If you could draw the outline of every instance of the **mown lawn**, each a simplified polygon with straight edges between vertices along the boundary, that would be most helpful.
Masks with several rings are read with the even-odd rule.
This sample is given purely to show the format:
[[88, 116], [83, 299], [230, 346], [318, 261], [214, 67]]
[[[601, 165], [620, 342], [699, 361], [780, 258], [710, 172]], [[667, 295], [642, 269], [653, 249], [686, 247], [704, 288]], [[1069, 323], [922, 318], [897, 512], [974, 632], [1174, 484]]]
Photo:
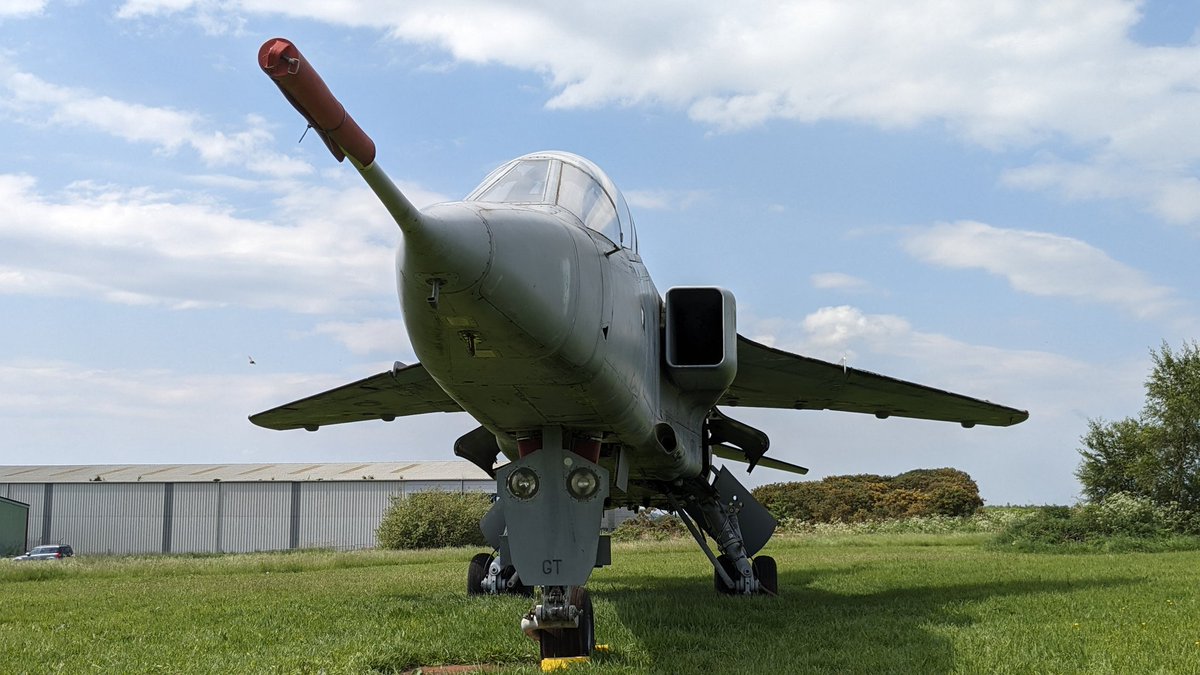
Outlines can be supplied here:
[[[779, 537], [768, 548], [780, 563], [780, 598], [716, 597], [708, 563], [689, 540], [614, 545], [614, 566], [597, 571], [590, 584], [596, 606], [598, 640], [613, 647], [587, 670], [610, 672], [1173, 672], [1200, 673], [1200, 552], [1062, 555], [1015, 553], [984, 546], [987, 535], [867, 535]], [[501, 672], [537, 672], [537, 647], [518, 631], [518, 620], [529, 602], [518, 598], [466, 598], [465, 567], [472, 550], [418, 552], [313, 552], [193, 558], [80, 558], [64, 563], [0, 563], [0, 672], [392, 672], [439, 664], [499, 664]]]

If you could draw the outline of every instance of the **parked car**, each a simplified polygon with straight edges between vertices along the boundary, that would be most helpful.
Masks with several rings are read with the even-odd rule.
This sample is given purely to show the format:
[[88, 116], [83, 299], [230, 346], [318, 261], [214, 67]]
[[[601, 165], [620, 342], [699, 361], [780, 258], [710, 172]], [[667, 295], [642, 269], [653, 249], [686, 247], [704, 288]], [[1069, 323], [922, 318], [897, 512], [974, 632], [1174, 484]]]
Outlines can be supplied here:
[[12, 559], [16, 561], [35, 560], [52, 560], [61, 559], [74, 556], [71, 545], [59, 545], [46, 545], [38, 546], [21, 556], [18, 556]]

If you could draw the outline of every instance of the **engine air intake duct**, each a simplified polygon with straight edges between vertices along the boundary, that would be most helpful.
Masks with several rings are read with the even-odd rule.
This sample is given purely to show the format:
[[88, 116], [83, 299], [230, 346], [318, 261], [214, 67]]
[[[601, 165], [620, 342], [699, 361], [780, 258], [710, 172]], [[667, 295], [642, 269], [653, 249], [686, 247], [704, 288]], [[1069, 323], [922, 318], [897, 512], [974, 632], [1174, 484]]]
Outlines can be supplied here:
[[724, 391], [736, 376], [736, 306], [732, 292], [718, 287], [677, 287], [667, 290], [665, 305], [665, 348], [666, 364], [672, 380], [682, 388], [689, 391]]

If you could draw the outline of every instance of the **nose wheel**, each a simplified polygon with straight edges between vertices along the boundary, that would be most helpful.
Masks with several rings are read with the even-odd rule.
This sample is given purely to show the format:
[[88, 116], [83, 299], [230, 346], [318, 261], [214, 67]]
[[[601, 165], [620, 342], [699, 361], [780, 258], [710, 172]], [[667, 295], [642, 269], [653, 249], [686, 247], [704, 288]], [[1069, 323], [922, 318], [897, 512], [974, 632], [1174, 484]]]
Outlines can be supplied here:
[[573, 587], [570, 594], [570, 605], [577, 609], [578, 627], [544, 628], [537, 631], [540, 647], [541, 659], [585, 656], [591, 656], [595, 646], [594, 615], [590, 595], [587, 590], [581, 587]]

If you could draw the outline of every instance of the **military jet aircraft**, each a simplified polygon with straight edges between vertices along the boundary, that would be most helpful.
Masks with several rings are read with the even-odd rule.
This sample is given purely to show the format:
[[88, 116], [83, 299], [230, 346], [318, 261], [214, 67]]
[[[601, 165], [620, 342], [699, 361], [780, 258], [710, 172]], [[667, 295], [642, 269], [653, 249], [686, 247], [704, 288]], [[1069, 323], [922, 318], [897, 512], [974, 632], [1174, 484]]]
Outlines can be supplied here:
[[516, 158], [493, 171], [464, 200], [415, 209], [377, 163], [375, 146], [292, 43], [278, 37], [263, 44], [258, 62], [339, 161], [348, 158], [396, 221], [404, 238], [396, 262], [399, 298], [411, 344], [420, 361], [254, 415], [251, 422], [270, 429], [317, 429], [326, 425], [437, 412], [465, 411], [481, 425], [455, 442], [454, 452], [496, 477], [498, 500], [480, 525], [495, 553], [480, 553], [468, 565], [468, 594], [538, 593], [535, 603], [520, 624], [539, 643], [543, 657], [589, 655], [595, 644], [593, 608], [585, 584], [594, 568], [610, 562], [608, 540], [599, 531], [605, 507], [653, 507], [678, 513], [712, 564], [716, 592], [741, 595], [778, 593], [775, 560], [760, 553], [777, 523], [728, 470], [714, 467], [713, 456], [799, 473], [808, 469], [766, 456], [769, 437], [720, 410], [739, 406], [840, 411], [999, 426], [1015, 425], [1028, 417], [1025, 411], [775, 349], [737, 335], [734, 294], [719, 287], [676, 287], [660, 295], [640, 257], [633, 217], [620, 191], [594, 163], [568, 152], [537, 152]]

